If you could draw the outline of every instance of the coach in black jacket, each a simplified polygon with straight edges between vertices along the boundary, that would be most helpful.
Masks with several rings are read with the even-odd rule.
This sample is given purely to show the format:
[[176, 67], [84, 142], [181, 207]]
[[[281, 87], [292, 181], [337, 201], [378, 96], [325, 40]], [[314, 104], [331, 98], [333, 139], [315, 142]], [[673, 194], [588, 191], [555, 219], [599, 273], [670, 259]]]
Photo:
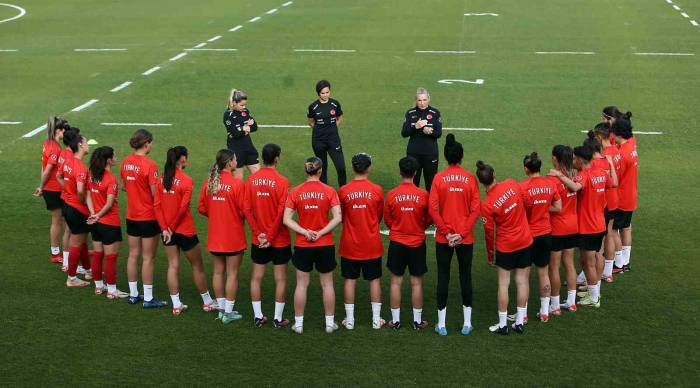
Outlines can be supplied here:
[[406, 112], [402, 130], [402, 137], [409, 137], [407, 149], [407, 155], [416, 158], [419, 163], [419, 167], [414, 178], [414, 182], [416, 186], [420, 186], [420, 176], [422, 171], [424, 177], [426, 190], [430, 191], [433, 178], [437, 172], [438, 168], [438, 152], [437, 139], [441, 137], [442, 131], [442, 125], [439, 111], [429, 105], [430, 97], [428, 91], [424, 88], [418, 88], [416, 92], [416, 106]]

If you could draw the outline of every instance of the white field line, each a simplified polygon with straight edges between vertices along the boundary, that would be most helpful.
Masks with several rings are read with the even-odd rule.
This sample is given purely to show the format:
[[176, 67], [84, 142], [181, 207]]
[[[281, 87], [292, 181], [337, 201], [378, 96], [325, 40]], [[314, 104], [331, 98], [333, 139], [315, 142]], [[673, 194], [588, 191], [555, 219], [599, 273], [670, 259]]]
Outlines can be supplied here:
[[[639, 131], [633, 130], [633, 135], [639, 135], [637, 134], [644, 135], [663, 135], [664, 133], [660, 131]], [[588, 131], [582, 130], [581, 133], [588, 133]]]
[[294, 3], [292, 2], [294, 1], [288, 1], [284, 3], [283, 2], [282, 7], [286, 7]]
[[536, 54], [545, 55], [593, 55], [596, 53], [594, 52], [588, 52], [568, 51], [555, 51], [551, 52], [545, 51], [537, 51]]
[[665, 1], [669, 4], [673, 4], [673, 1], [671, 0], [667, 0]]
[[24, 138], [28, 138], [32, 137], [41, 132], [45, 130], [46, 130], [47, 126], [46, 124], [43, 125], [27, 133], [22, 136]]
[[102, 122], [104, 123], [100, 123], [100, 125], [105, 126], [146, 126], [150, 127], [159, 126], [172, 126], [172, 124], [168, 123], [134, 123], [130, 122], [126, 123], [112, 122]]
[[693, 56], [696, 54], [694, 53], [658, 53], [651, 52], [647, 53], [634, 53], [634, 55], [643, 56]]
[[228, 30], [230, 32], [234, 32], [244, 27], [242, 25], [238, 25]]
[[675, 5], [673, 5], [673, 8], [677, 11], [681, 11], [681, 8], [679, 6]]
[[453, 131], [485, 131], [490, 132], [495, 130], [492, 128], [464, 128], [446, 127], [441, 128], [444, 130]]
[[191, 49], [184, 49], [184, 51], [222, 51], [227, 52], [238, 51], [238, 49], [230, 48], [222, 48], [218, 49], [208, 48], [193, 48]]
[[689, 18], [689, 15], [687, 13], [683, 12], [680, 14], [685, 18]]
[[201, 42], [203, 43], [200, 43], [194, 46], [194, 48], [201, 48], [207, 45], [207, 43], [205, 42]]
[[273, 8], [266, 12], [266, 14], [270, 15], [273, 14], [278, 11], [278, 8]]
[[73, 50], [73, 51], [78, 52], [119, 52], [128, 51], [128, 49], [124, 48], [78, 48]]
[[4, 6], [13, 8], [19, 11], [19, 14], [16, 15], [12, 17], [6, 19], [0, 20], [0, 23], [8, 22], [22, 17], [23, 16], [27, 13], [25, 9], [21, 7], [11, 4], [4, 3], [0, 3], [0, 6]]
[[262, 18], [259, 16], [257, 16], [249, 20], [250, 23], [253, 23], [258, 21]]
[[215, 36], [207, 40], [207, 42], [213, 42], [221, 38], [222, 36], [223, 35], [219, 35]]
[[147, 76], [157, 71], [162, 68], [159, 66], [155, 66], [142, 73], [142, 75]]
[[0, 52], [16, 52], [19, 50], [15, 49], [0, 49]]
[[100, 100], [96, 99], [92, 99], [79, 106], [72, 109], [71, 112], [79, 112], [85, 109], [98, 102]]
[[696, 27], [700, 25], [699, 23], [698, 25], [698, 22], [694, 20], [691, 20], [690, 22], [693, 26], [697, 26]]
[[126, 81], [121, 84], [117, 86], [110, 90], [110, 92], [115, 93], [127, 87], [133, 83], [130, 81]]
[[187, 52], [182, 52], [173, 57], [168, 60], [170, 61], [176, 61], [187, 55]]
[[353, 53], [357, 51], [353, 49], [294, 49], [295, 52], [336, 52], [349, 53]]
[[0, 125], [17, 125], [22, 123], [23, 122], [11, 121], [0, 121]]
[[311, 128], [307, 125], [285, 125], [267, 124], [262, 124], [257, 126], [264, 128], [305, 128], [309, 129]]
[[446, 50], [418, 50], [414, 52], [416, 53], [423, 54], [474, 54], [477, 52], [475, 51], [468, 51]]
[[487, 12], [488, 13], [465, 13], [464, 16], [500, 16], [498, 15], [500, 14]]

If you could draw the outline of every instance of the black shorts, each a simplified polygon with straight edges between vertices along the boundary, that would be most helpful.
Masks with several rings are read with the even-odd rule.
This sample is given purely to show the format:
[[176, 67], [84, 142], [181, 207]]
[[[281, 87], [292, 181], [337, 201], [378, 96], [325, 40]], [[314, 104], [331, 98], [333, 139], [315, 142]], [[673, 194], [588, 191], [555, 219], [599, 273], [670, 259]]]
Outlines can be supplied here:
[[545, 235], [541, 235], [533, 238], [533, 243], [531, 247], [531, 257], [532, 263], [538, 267], [545, 267], [549, 264], [550, 258], [550, 253], [552, 249], [552, 237], [549, 233]]
[[581, 250], [594, 251], [598, 251], [601, 249], [603, 240], [606, 233], [604, 231], [600, 233], [590, 234], [579, 234], [579, 247]]
[[365, 280], [372, 280], [381, 278], [382, 274], [381, 257], [379, 258], [367, 260], [355, 260], [341, 257], [341, 274], [344, 279], [359, 279], [361, 271]]
[[397, 276], [403, 276], [407, 267], [411, 276], [423, 276], [428, 270], [426, 260], [426, 246], [424, 241], [420, 246], [414, 247], [410, 247], [395, 241], [390, 241], [387, 259], [387, 267], [391, 273]]
[[247, 149], [240, 149], [232, 148], [232, 150], [236, 156], [237, 168], [241, 168], [245, 166], [259, 164], [259, 156], [258, 152], [255, 148]]
[[199, 240], [197, 235], [187, 236], [177, 233], [173, 233], [171, 236], [170, 242], [163, 244], [166, 246], [177, 246], [183, 251], [187, 252], [194, 248], [199, 244]]
[[627, 211], [616, 209], [613, 216], [614, 221], [613, 222], [613, 230], [617, 230], [629, 228], [631, 226], [633, 211]]
[[578, 234], [569, 234], [571, 235], [551, 236], [551, 251], [555, 252], [559, 252], [563, 250], [569, 249], [573, 249], [578, 247]]
[[150, 238], [155, 236], [161, 233], [160, 226], [156, 220], [140, 221], [135, 221], [126, 219], [126, 223], [127, 235], [137, 237], [146, 238]]
[[604, 210], [604, 214], [606, 227], [607, 228], [610, 222], [610, 221], [614, 219], [614, 215], [616, 210], [608, 210], [607, 205]]
[[527, 268], [531, 265], [531, 246], [515, 251], [506, 253], [496, 250], [495, 261], [496, 266], [500, 267], [504, 269], [509, 270]]
[[327, 273], [333, 271], [337, 264], [335, 258], [335, 246], [331, 245], [330, 246], [310, 247], [295, 247], [292, 259], [293, 264], [299, 271], [306, 272], [311, 272], [315, 266], [316, 270], [320, 273]]
[[251, 259], [256, 264], [264, 265], [271, 262], [275, 265], [286, 265], [290, 260], [292, 256], [291, 244], [283, 247], [270, 247], [262, 249], [252, 243], [251, 248]]
[[240, 251], [231, 252], [227, 252], [211, 251], [209, 253], [214, 256], [221, 257], [235, 256], [243, 254], [244, 250], [240, 250]]
[[57, 209], [62, 209], [63, 205], [63, 200], [60, 198], [61, 192], [55, 191], [42, 191], [42, 196], [44, 200], [46, 205], [46, 209], [50, 211]]
[[122, 241], [122, 234], [120, 226], [106, 225], [101, 223], [97, 223], [92, 225], [91, 232], [92, 240], [95, 242], [100, 242], [105, 245], [112, 245], [113, 243]]
[[87, 223], [87, 216], [85, 215], [75, 208], [71, 206], [64, 203], [63, 208], [63, 216], [67, 224], [71, 234], [86, 234], [90, 231], [91, 227]]

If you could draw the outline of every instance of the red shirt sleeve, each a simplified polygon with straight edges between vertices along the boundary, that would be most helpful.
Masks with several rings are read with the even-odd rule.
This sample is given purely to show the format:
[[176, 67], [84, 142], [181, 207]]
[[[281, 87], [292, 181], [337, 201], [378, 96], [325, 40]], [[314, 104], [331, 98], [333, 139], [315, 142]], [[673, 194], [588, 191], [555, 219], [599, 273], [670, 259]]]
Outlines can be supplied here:
[[273, 224], [272, 229], [266, 232], [268, 240], [272, 241], [277, 235], [279, 231], [282, 226], [282, 222], [285, 208], [285, 203], [287, 199], [288, 195], [288, 182], [285, 182], [282, 190], [279, 190], [278, 205], [278, 211]]
[[481, 205], [480, 198], [480, 193], [477, 185], [473, 178], [471, 181], [470, 189], [471, 193], [470, 208], [470, 213], [467, 219], [464, 230], [459, 231], [459, 233], [463, 238], [468, 235], [473, 231], [474, 226], [478, 219], [480, 215], [480, 209]]
[[294, 191], [292, 190], [287, 197], [287, 199], [285, 202], [285, 207], [288, 208], [292, 209], [296, 209], [295, 203], [294, 200]]
[[162, 182], [158, 182], [156, 186], [156, 193], [154, 197], [154, 212], [158, 223], [162, 231], [164, 231], [168, 229], [162, 207], [162, 200], [163, 192]]
[[429, 214], [436, 226], [437, 230], [436, 232], [440, 234], [448, 234], [453, 232], [451, 228], [446, 224], [441, 216], [440, 212], [439, 203], [439, 196], [440, 186], [439, 180], [434, 180], [431, 186], [431, 190], [429, 196]]
[[334, 189], [330, 188], [329, 189], [330, 207], [340, 206], [340, 202], [338, 194]]
[[489, 213], [488, 209], [486, 205], [482, 204], [481, 207], [481, 212], [482, 220], [484, 228], [484, 233], [487, 252], [487, 259], [489, 264], [494, 264], [495, 238], [495, 223], [493, 219]]
[[153, 186], [157, 184], [158, 182], [158, 174], [157, 165], [152, 160], [149, 164], [148, 178], [148, 182], [149, 186]]
[[245, 218], [244, 208], [245, 198], [245, 187], [244, 183], [240, 180], [237, 180], [239, 184], [235, 186], [234, 190], [236, 190], [234, 192], [236, 196], [237, 206], [239, 215], [241, 218]]
[[201, 215], [208, 216], [207, 194], [206, 190], [207, 190], [208, 179], [206, 179], [203, 183], [202, 187], [200, 191], [200, 195], [198, 203], [198, 211]]
[[391, 213], [391, 208], [390, 199], [388, 196], [387, 199], [384, 203], [383, 208], [383, 217], [385, 225], [390, 229], [392, 225], [393, 221], [393, 217]]
[[177, 214], [171, 225], [169, 226], [172, 231], [174, 231], [177, 229], [187, 213], [189, 208], [192, 196], [193, 186], [193, 182], [190, 180], [183, 180], [180, 187], [181, 191], [181, 198]]
[[384, 202], [383, 191], [381, 187], [377, 186], [377, 192], [378, 200], [376, 206], [377, 206], [376, 211], [377, 209], [377, 217], [378, 223], [380, 223], [383, 217], [383, 212]]
[[252, 186], [250, 180], [245, 186], [245, 196], [243, 209], [245, 216], [251, 230], [251, 234], [256, 238], [261, 232], [253, 211]]

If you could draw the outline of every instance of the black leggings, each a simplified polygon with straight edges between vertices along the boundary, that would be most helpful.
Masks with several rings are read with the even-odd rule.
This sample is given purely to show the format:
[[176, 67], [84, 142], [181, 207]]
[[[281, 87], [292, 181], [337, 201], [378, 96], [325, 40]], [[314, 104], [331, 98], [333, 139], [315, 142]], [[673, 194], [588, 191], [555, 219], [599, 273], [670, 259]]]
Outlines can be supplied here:
[[456, 250], [458, 265], [462, 299], [462, 304], [467, 307], [472, 307], [472, 281], [471, 270], [473, 255], [473, 244], [461, 244], [453, 248], [447, 244], [440, 243], [436, 243], [436, 254], [438, 275], [437, 280], [437, 304], [438, 310], [444, 309], [447, 304], [451, 264], [453, 254]]
[[437, 172], [438, 168], [438, 155], [430, 155], [408, 154], [410, 156], [414, 157], [418, 162], [419, 166], [416, 172], [414, 179], [414, 184], [418, 187], [420, 187], [421, 173], [423, 174], [425, 183], [425, 187], [427, 191], [430, 191], [433, 179]]
[[312, 142], [312, 147], [315, 155], [321, 159], [323, 166], [322, 174], [320, 178], [321, 182], [327, 183], [328, 162], [327, 157], [329, 154], [333, 162], [337, 173], [339, 187], [346, 184], [346, 170], [342, 148], [340, 142], [320, 141], [316, 142]]

